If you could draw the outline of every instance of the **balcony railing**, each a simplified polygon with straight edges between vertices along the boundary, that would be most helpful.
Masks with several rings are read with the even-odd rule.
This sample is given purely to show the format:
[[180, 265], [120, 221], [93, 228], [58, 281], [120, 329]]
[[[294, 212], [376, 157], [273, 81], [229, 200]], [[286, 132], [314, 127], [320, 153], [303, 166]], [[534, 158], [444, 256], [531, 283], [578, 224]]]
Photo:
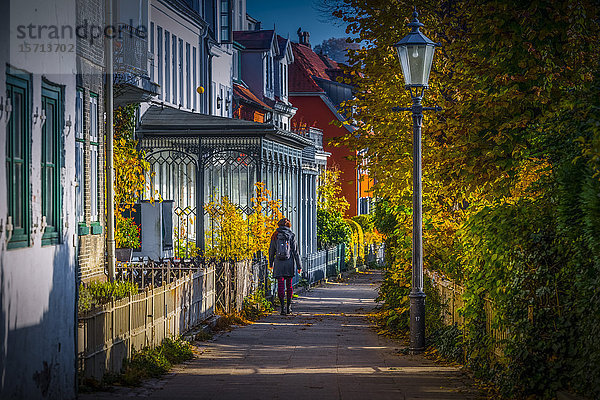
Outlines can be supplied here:
[[291, 131], [297, 134], [308, 138], [313, 141], [314, 145], [317, 150], [323, 150], [323, 131], [320, 129], [312, 127], [294, 127]]
[[125, 25], [120, 25], [119, 34], [114, 42], [114, 61], [115, 59], [114, 70], [115, 73], [129, 73], [140, 76], [148, 76], [148, 41], [147, 37], [141, 37], [133, 26]]

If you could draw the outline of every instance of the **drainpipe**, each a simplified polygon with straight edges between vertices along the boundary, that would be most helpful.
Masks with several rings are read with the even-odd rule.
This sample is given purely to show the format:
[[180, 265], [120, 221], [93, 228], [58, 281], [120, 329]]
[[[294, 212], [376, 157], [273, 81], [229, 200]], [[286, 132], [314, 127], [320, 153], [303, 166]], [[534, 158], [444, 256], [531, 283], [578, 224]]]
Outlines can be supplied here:
[[[107, 251], [108, 273], [109, 279], [112, 283], [115, 278], [115, 219], [114, 196], [114, 174], [113, 151], [113, 116], [114, 111], [113, 98], [114, 94], [113, 87], [113, 50], [114, 28], [110, 35], [107, 35], [105, 52], [106, 60], [106, 111], [107, 115], [106, 124], [106, 197], [107, 219]], [[107, 12], [107, 25], [113, 27], [113, 4], [112, 0], [106, 0]]]

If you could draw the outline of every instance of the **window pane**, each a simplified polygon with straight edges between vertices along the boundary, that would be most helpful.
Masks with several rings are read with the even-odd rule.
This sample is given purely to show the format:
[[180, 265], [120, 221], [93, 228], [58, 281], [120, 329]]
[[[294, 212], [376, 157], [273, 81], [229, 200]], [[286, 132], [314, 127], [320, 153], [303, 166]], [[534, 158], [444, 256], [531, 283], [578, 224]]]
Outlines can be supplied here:
[[75, 122], [76, 128], [76, 138], [83, 139], [83, 91], [77, 91], [76, 102], [76, 117]]
[[192, 78], [190, 72], [190, 52], [191, 48], [189, 43], [186, 43], [186, 58], [185, 62], [186, 66], [186, 106], [187, 108], [191, 108], [190, 100], [191, 92], [191, 84]]
[[76, 144], [76, 173], [77, 185], [76, 190], [77, 222], [84, 222], [84, 183], [83, 178], [84, 174], [83, 167], [83, 143], [78, 141]]
[[94, 221], [98, 221], [98, 145], [90, 145], [90, 198], [91, 220]]
[[197, 105], [197, 94], [196, 90], [197, 86], [197, 75], [198, 73], [196, 69], [197, 69], [196, 60], [196, 47], [193, 47], [192, 56], [193, 64], [193, 68], [192, 72], [193, 76], [193, 86], [192, 90], [193, 102], [193, 106], [194, 110], [198, 110]]
[[158, 83], [161, 88], [161, 91], [159, 96], [162, 100], [164, 90], [163, 85], [162, 64], [163, 66], [162, 49], [162, 29], [161, 27], [157, 27], [157, 53], [158, 75]]
[[177, 105], [177, 39], [175, 35], [172, 35], [172, 103]]
[[168, 101], [170, 100], [170, 62], [171, 64], [170, 55], [170, 33], [165, 30], [165, 56], [164, 60], [165, 66], [165, 85], [164, 90], [165, 96], [165, 100]]
[[[55, 119], [54, 117], [55, 109], [53, 102], [47, 100], [46, 105], [46, 120], [44, 125], [45, 135], [45, 152], [46, 156], [44, 161], [47, 163], [54, 163], [54, 157]], [[51, 180], [51, 175], [47, 177]]]
[[14, 131], [13, 142], [14, 148], [13, 157], [19, 159], [23, 158], [22, 151], [22, 146], [21, 148], [24, 133], [23, 130], [23, 121], [24, 117], [23, 113], [23, 95], [15, 90], [13, 98], [13, 113], [11, 119], [14, 125]]
[[14, 188], [14, 205], [13, 224], [15, 228], [23, 228], [23, 176], [22, 163], [14, 163], [14, 176], [13, 180]]
[[98, 142], [98, 106], [97, 97], [91, 95], [90, 100], [90, 142]]
[[44, 214], [46, 217], [46, 221], [49, 226], [56, 226], [56, 222], [54, 216], [55, 214], [53, 205], [53, 201], [55, 194], [55, 180], [53, 179], [54, 175], [54, 167], [45, 167], [45, 173], [47, 182], [46, 183], [46, 197]]
[[183, 43], [182, 39], [179, 39], [179, 48], [178, 52], [179, 66], [179, 104], [182, 105], [184, 104], [183, 87]]

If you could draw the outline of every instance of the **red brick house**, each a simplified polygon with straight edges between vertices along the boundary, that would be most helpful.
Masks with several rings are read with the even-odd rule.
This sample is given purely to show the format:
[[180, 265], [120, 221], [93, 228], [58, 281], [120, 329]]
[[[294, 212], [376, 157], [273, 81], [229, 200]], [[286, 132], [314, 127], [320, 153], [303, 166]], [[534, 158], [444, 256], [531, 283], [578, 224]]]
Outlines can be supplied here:
[[336, 167], [341, 171], [342, 193], [351, 206], [346, 215], [351, 216], [369, 213], [370, 195], [360, 183], [363, 180], [363, 186], [370, 185], [364, 171], [359, 176], [357, 162], [348, 158], [355, 158], [356, 153], [345, 147], [334, 147], [328, 143], [333, 139], [355, 131], [351, 124], [338, 127], [330, 122], [335, 121], [344, 121], [345, 119], [338, 111], [340, 103], [353, 97], [353, 87], [336, 81], [336, 77], [340, 76], [343, 72], [336, 62], [330, 59], [325, 55], [319, 55], [313, 51], [308, 40], [308, 33], [299, 31], [299, 43], [292, 43], [294, 63], [290, 65], [289, 86], [289, 101], [298, 109], [292, 123], [293, 128], [310, 127], [315, 127], [323, 130], [323, 145], [324, 151], [331, 153], [328, 164]]

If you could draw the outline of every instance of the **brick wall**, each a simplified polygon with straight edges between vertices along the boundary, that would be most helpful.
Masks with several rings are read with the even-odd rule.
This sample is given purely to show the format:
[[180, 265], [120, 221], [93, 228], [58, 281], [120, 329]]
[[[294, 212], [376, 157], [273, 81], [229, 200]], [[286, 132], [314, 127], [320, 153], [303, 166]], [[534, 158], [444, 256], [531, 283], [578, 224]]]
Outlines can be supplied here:
[[[105, 205], [104, 172], [105, 168], [104, 157], [104, 135], [105, 131], [104, 116], [104, 43], [101, 37], [93, 40], [89, 37], [85, 39], [77, 38], [77, 66], [78, 70], [77, 81], [78, 88], [83, 89], [83, 128], [85, 141], [84, 152], [84, 197], [85, 219], [83, 225], [87, 228], [79, 231], [83, 234], [78, 235], [78, 255], [79, 277], [83, 283], [98, 280], [106, 280], [105, 263]], [[98, 227], [92, 230], [91, 211], [91, 178], [90, 169], [91, 165], [90, 144], [90, 97], [92, 93], [98, 96], [98, 135], [99, 139], [98, 154], [98, 223], [100, 227], [100, 233]], [[87, 23], [90, 27], [91, 25], [104, 26], [104, 0], [77, 0], [77, 26]]]

